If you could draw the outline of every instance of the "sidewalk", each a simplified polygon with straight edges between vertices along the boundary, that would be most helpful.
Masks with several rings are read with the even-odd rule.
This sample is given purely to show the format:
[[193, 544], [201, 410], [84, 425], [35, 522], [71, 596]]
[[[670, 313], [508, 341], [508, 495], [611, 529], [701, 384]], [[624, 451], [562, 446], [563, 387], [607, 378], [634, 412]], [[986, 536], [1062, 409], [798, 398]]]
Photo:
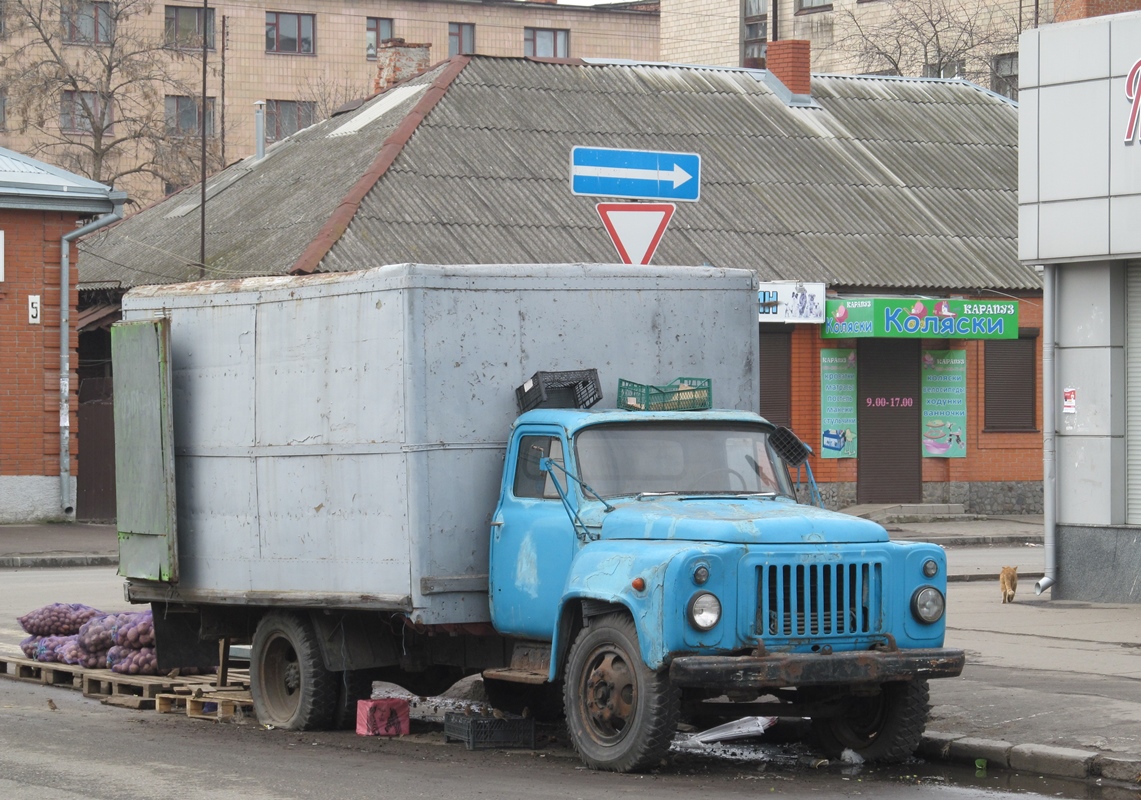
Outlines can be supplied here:
[[[1141, 784], [1141, 606], [1056, 601], [1034, 594], [1034, 582], [1042, 573], [1045, 555], [1041, 517], [998, 517], [886, 523], [892, 539], [936, 541], [947, 549], [949, 579], [946, 645], [967, 651], [967, 664], [962, 677], [931, 681], [931, 715], [920, 753], [924, 758], [973, 764], [982, 757], [990, 766], [1047, 775]], [[114, 525], [54, 524], [50, 525], [0, 525], [0, 567], [108, 565], [117, 563], [117, 533]], [[1000, 566], [1018, 566], [1020, 582], [1014, 604], [1001, 604], [997, 580]]]

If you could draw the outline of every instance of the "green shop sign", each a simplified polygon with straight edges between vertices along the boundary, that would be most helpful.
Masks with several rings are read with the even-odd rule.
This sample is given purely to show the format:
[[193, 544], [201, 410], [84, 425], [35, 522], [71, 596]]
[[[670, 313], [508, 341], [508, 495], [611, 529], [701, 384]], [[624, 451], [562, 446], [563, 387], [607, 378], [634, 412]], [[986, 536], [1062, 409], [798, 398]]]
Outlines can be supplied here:
[[825, 324], [821, 334], [823, 338], [863, 338], [867, 337], [969, 339], [1015, 339], [1018, 335], [1018, 300], [991, 301], [892, 297], [888, 298], [834, 298], [826, 300]]

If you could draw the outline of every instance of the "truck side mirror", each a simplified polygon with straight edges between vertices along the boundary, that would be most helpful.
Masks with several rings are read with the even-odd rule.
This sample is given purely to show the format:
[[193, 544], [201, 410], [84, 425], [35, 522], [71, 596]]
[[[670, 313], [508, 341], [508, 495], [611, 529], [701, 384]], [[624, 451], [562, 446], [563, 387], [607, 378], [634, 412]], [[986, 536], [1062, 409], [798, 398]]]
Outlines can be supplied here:
[[797, 467], [806, 462], [811, 452], [811, 448], [798, 438], [789, 428], [780, 425], [769, 437], [769, 441], [776, 453], [791, 467]]

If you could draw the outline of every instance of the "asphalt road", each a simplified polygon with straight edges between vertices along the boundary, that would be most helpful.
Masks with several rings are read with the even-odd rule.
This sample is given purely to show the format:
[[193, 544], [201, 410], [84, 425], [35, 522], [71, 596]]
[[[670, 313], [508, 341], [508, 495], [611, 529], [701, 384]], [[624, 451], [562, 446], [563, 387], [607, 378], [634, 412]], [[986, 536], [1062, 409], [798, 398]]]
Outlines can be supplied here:
[[[585, 770], [558, 728], [547, 731], [540, 750], [466, 751], [460, 743], [446, 743], [439, 727], [420, 722], [411, 735], [398, 741], [357, 736], [351, 732], [298, 733], [263, 729], [253, 718], [226, 725], [106, 706], [71, 689], [0, 679], [0, 794], [5, 800], [155, 798], [352, 798], [481, 797], [528, 800], [614, 797], [703, 798], [753, 797], [759, 792], [795, 797], [996, 798], [1018, 793], [1068, 798], [1107, 797], [1097, 786], [1005, 772], [978, 775], [960, 767], [915, 762], [892, 768], [832, 764], [820, 767], [810, 751], [795, 743], [725, 745], [712, 754], [674, 753], [658, 773], [641, 776], [602, 774]], [[127, 608], [113, 569], [0, 570], [0, 653], [16, 655], [22, 634], [15, 617], [51, 602], [81, 602], [111, 611]]]

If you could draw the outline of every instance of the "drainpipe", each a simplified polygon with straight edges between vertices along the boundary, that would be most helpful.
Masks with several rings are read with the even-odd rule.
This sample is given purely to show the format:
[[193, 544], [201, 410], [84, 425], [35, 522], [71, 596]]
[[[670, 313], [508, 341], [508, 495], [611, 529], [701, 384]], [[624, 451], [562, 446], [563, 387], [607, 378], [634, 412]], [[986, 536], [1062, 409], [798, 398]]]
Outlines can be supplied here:
[[75, 512], [71, 496], [70, 455], [70, 269], [69, 261], [70, 244], [78, 238], [123, 218], [123, 205], [127, 198], [126, 193], [112, 191], [107, 198], [113, 203], [113, 211], [61, 237], [60, 284], [60, 367], [59, 390], [60, 417], [59, 421], [60, 435], [60, 488], [61, 508], [66, 516]]
[[1056, 435], [1055, 400], [1056, 396], [1055, 339], [1056, 264], [1044, 264], [1043, 285], [1043, 462], [1044, 541], [1045, 557], [1044, 576], [1035, 585], [1036, 596], [1053, 587], [1056, 580], [1056, 461], [1055, 439]]

